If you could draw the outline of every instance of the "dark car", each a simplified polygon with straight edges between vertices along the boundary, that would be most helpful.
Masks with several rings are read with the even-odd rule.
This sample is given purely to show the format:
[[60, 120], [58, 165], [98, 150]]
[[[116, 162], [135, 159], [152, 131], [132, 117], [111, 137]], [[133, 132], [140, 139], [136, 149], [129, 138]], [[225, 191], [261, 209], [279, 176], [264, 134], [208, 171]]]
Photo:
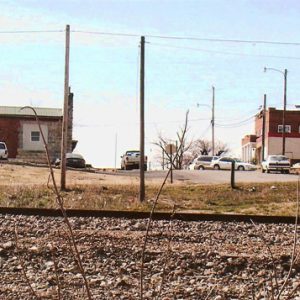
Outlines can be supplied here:
[[[74, 153], [67, 153], [66, 156], [66, 165], [67, 167], [76, 168], [85, 168], [86, 166], [85, 160], [82, 155]], [[60, 158], [56, 159], [54, 163], [56, 167], [57, 166], [60, 166]]]
[[86, 164], [85, 165], [85, 161], [82, 155], [73, 153], [67, 153], [66, 156], [66, 164], [68, 167], [79, 168], [85, 168]]

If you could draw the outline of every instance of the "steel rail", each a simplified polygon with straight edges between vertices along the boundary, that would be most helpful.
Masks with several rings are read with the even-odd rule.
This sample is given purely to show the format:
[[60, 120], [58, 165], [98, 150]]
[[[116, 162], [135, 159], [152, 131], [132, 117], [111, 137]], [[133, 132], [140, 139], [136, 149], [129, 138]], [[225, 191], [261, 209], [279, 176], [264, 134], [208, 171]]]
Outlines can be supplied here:
[[[212, 214], [177, 212], [172, 218], [172, 219], [184, 221], [210, 221], [233, 222], [242, 222], [249, 223], [252, 221], [256, 223], [272, 223], [279, 224], [277, 223], [294, 224], [295, 222], [295, 217], [289, 216], [278, 216], [256, 215], [226, 214]], [[128, 211], [106, 210], [92, 210], [70, 209], [66, 209], [67, 217], [77, 217], [114, 218], [137, 219], [145, 219], [149, 217], [149, 212], [143, 211]], [[31, 208], [24, 207], [20, 208], [10, 207], [0, 207], [0, 215], [8, 215], [6, 214], [15, 215], [35, 216], [56, 217], [62, 217], [61, 211], [59, 209]], [[170, 220], [172, 212], [156, 212], [152, 215], [154, 220]]]

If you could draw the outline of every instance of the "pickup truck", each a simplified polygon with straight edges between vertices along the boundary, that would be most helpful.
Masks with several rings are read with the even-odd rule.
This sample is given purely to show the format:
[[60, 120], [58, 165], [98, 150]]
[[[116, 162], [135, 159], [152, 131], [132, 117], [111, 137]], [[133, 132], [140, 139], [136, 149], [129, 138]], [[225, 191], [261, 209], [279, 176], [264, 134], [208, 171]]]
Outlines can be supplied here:
[[262, 174], [263, 173], [265, 172], [270, 173], [270, 171], [279, 171], [282, 173], [287, 173], [287, 175], [290, 171], [290, 162], [288, 158], [286, 156], [282, 155], [269, 155], [266, 160], [261, 163]]
[[[139, 169], [140, 159], [140, 151], [134, 150], [129, 150], [131, 151], [126, 151], [126, 153], [122, 156], [121, 157], [121, 168], [122, 170]], [[147, 171], [147, 156], [145, 156], [144, 161], [144, 170]]]

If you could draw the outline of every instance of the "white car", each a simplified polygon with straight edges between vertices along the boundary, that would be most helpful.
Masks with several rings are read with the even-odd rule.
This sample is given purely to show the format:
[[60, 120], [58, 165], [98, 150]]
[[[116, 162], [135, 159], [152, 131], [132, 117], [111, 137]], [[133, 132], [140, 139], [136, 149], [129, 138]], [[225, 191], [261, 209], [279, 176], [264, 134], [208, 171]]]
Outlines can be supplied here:
[[229, 157], [222, 157], [218, 159], [213, 161], [211, 165], [212, 168], [216, 170], [222, 170], [220, 169], [227, 170], [225, 169], [230, 170], [232, 166], [232, 162], [235, 162], [235, 169], [241, 171], [245, 171], [256, 170], [256, 166], [252, 164], [240, 161], [241, 160]]
[[7, 159], [8, 157], [8, 152], [6, 144], [4, 142], [0, 142], [0, 159]]
[[278, 171], [282, 173], [289, 173], [290, 169], [290, 163], [289, 158], [283, 155], [269, 155], [266, 160], [262, 161], [261, 166], [262, 173], [266, 172], [269, 173], [271, 172], [269, 171]]

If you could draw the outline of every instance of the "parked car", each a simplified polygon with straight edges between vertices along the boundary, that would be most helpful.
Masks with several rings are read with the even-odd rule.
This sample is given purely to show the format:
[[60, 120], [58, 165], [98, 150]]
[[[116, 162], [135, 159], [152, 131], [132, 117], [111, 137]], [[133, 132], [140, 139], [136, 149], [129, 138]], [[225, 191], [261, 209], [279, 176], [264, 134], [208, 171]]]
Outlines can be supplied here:
[[209, 169], [213, 168], [211, 166], [212, 161], [214, 161], [218, 159], [220, 157], [216, 156], [200, 155], [200, 156], [196, 158], [190, 166], [190, 169], [199, 170]]
[[[82, 155], [74, 153], [67, 153], [66, 156], [66, 165], [67, 167], [78, 168], [85, 168], [86, 166], [85, 160]], [[59, 166], [60, 164], [60, 158], [56, 159], [54, 163], [56, 165], [54, 166]]]
[[212, 160], [211, 167], [216, 170], [222, 170], [220, 169], [227, 170], [225, 169], [230, 170], [232, 167], [232, 162], [235, 162], [235, 169], [241, 171], [245, 171], [256, 170], [256, 166], [252, 164], [244, 162], [238, 159], [229, 157], [222, 157], [218, 159], [213, 161]]
[[8, 150], [6, 144], [4, 142], [0, 142], [0, 159], [7, 159], [8, 157]]
[[[121, 168], [122, 170], [139, 169], [140, 159], [140, 151], [134, 150], [129, 150], [131, 151], [126, 151], [126, 153], [122, 156], [121, 157]], [[147, 171], [147, 156], [145, 156], [144, 159], [144, 170]]]
[[290, 171], [290, 162], [288, 158], [286, 156], [282, 155], [269, 155], [266, 160], [262, 161], [261, 166], [262, 173], [266, 172], [269, 173], [271, 172], [269, 171], [278, 171], [282, 173], [289, 173]]

